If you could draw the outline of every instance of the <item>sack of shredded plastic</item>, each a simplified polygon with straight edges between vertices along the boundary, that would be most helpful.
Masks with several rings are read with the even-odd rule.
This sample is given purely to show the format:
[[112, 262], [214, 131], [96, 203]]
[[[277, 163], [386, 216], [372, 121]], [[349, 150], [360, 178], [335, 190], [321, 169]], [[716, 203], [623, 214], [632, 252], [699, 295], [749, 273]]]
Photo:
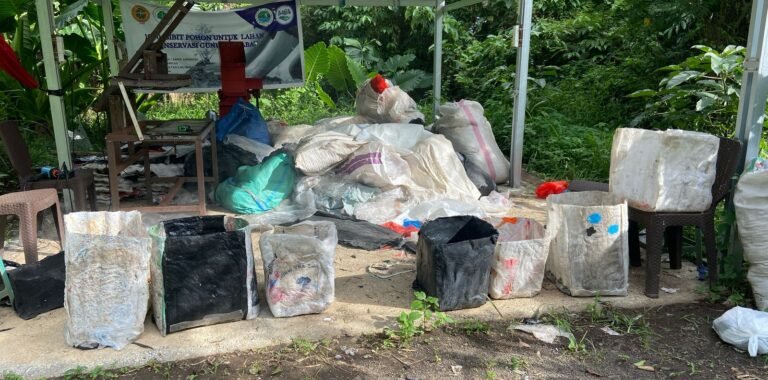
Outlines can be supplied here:
[[77, 212], [64, 215], [66, 228], [65, 251], [66, 275], [64, 307], [66, 312], [65, 338], [68, 345], [86, 349], [104, 347], [111, 347], [119, 350], [137, 339], [143, 331], [149, 298], [149, 269], [151, 240], [147, 235], [138, 211], [126, 212]]
[[275, 138], [273, 146], [276, 148], [280, 148], [287, 144], [299, 144], [302, 139], [327, 131], [324, 127], [320, 126], [304, 125], [295, 125], [284, 128], [282, 132]]
[[366, 81], [358, 90], [356, 98], [356, 106], [357, 114], [372, 120], [377, 123], [399, 123], [424, 124], [424, 115], [419, 111], [416, 103], [408, 94], [398, 87], [394, 86], [380, 75]]
[[766, 231], [768, 227], [768, 173], [767, 162], [758, 160], [747, 173], [743, 174], [737, 183], [734, 200], [736, 219], [739, 235], [744, 251], [744, 258], [749, 264], [747, 278], [753, 290], [757, 307], [762, 310], [768, 310], [768, 235]]
[[364, 144], [364, 142], [359, 142], [350, 136], [335, 132], [325, 132], [305, 139], [299, 146], [296, 151], [296, 167], [306, 175], [311, 176], [321, 175], [327, 172], [343, 162], [354, 152]]
[[536, 221], [528, 218], [491, 218], [487, 220], [499, 231], [499, 237], [495, 248], [494, 259], [491, 270], [489, 295], [495, 299], [504, 299], [536, 296], [541, 290], [549, 248], [549, 242], [544, 227]]
[[419, 186], [439, 194], [443, 194], [449, 198], [463, 200], [477, 200], [482, 195], [468, 177], [450, 142], [443, 135], [433, 135], [416, 144], [413, 149], [413, 153], [402, 156], [408, 164], [412, 174], [413, 181]]
[[760, 354], [768, 354], [768, 312], [763, 312], [736, 306], [728, 311], [713, 321], [713, 328], [722, 340], [742, 350], [746, 350], [752, 358]]
[[200, 326], [254, 318], [258, 315], [258, 298], [251, 240], [251, 231], [246, 220], [222, 216], [203, 216], [169, 220], [151, 227], [153, 259], [151, 265], [154, 320], [162, 335]]
[[261, 234], [260, 247], [264, 265], [266, 284], [266, 299], [272, 313], [275, 317], [287, 317], [305, 314], [320, 313], [327, 309], [334, 300], [335, 292], [335, 276], [334, 267], [335, 249], [338, 241], [336, 226], [330, 222], [303, 222], [287, 227], [275, 226], [273, 230]]
[[337, 171], [338, 174], [348, 179], [356, 181], [366, 185], [386, 190], [402, 185], [408, 186], [413, 184], [411, 177], [411, 172], [407, 162], [401, 157], [393, 147], [374, 141], [367, 143], [354, 152], [351, 156]]
[[473, 166], [481, 169], [498, 184], [507, 182], [510, 164], [498, 146], [490, 124], [484, 115], [484, 110], [480, 103], [469, 100], [461, 100], [460, 102], [443, 104], [439, 110], [440, 118], [434, 123], [434, 131], [447, 137], [451, 142], [455, 150], [465, 156], [466, 160], [472, 162]]

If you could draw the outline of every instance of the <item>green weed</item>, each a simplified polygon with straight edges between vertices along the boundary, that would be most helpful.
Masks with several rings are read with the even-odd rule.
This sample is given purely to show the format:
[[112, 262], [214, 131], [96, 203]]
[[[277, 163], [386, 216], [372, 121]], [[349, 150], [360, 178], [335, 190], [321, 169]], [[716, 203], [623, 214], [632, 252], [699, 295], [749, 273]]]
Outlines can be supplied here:
[[526, 360], [522, 357], [516, 356], [512, 356], [509, 361], [508, 365], [511, 370], [514, 371], [525, 369], [527, 366], [527, 364]]
[[3, 379], [8, 380], [24, 380], [24, 378], [20, 375], [17, 374], [13, 372], [4, 372], [2, 375]]
[[397, 331], [390, 328], [385, 328], [384, 332], [387, 337], [383, 343], [384, 347], [403, 346], [409, 345], [412, 339], [418, 336], [444, 325], [455, 321], [443, 312], [439, 311], [439, 300], [434, 297], [429, 297], [423, 292], [418, 291], [413, 294], [415, 298], [411, 303], [409, 312], [401, 312], [397, 319], [398, 325]]
[[301, 354], [305, 356], [309, 356], [311, 354], [317, 349], [321, 342], [312, 342], [306, 339], [302, 338], [292, 338], [290, 347], [293, 351]]
[[480, 333], [484, 334], [488, 334], [490, 329], [490, 325], [488, 323], [477, 320], [470, 320], [459, 323], [461, 331], [468, 335], [478, 334]]

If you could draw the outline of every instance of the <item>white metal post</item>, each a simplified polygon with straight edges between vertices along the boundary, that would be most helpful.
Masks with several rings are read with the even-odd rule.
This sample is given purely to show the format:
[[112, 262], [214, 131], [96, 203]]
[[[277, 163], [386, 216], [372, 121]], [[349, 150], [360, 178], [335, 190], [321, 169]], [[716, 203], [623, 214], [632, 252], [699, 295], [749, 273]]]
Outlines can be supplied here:
[[[51, 105], [51, 119], [53, 123], [53, 135], [56, 140], [56, 157], [58, 158], [59, 166], [66, 164], [68, 169], [72, 169], [72, 155], [69, 149], [69, 139], [67, 135], [67, 120], [65, 112], [63, 94], [59, 93], [54, 95], [54, 93], [61, 90], [61, 78], [59, 75], [59, 65], [56, 61], [56, 56], [53, 50], [53, 9], [51, 6], [51, 0], [35, 0], [35, 6], [37, 9], [37, 23], [40, 34], [40, 44], [43, 49], [43, 63], [45, 66], [45, 82], [49, 92], [48, 97], [48, 101]], [[64, 198], [65, 208], [71, 210], [70, 197], [66, 196]]]
[[101, 0], [101, 5], [103, 14], [106, 37], [107, 51], [109, 63], [110, 73], [111, 76], [116, 76], [119, 71], [119, 66], [117, 56], [117, 47], [115, 39], [115, 29], [113, 15], [112, 0]]
[[511, 165], [510, 168], [509, 183], [511, 187], [517, 188], [521, 186], [523, 141], [525, 124], [525, 117], [527, 98], [528, 64], [529, 58], [532, 12], [532, 0], [519, 0], [518, 15], [518, 20], [520, 27], [520, 40], [518, 44], [516, 74], [514, 92], [514, 104], [512, 126], [510, 161]]
[[445, 9], [445, 0], [436, 0], [435, 9], [434, 44], [433, 91], [434, 105], [433, 114], [436, 118], [441, 102], [441, 82], [442, 60], [443, 20]]

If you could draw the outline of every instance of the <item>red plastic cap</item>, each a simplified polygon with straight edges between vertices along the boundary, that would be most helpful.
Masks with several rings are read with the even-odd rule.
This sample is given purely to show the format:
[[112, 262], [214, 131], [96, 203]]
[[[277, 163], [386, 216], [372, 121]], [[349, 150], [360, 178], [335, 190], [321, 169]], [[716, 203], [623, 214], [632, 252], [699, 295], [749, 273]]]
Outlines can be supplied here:
[[568, 181], [554, 181], [552, 182], [546, 182], [538, 186], [535, 192], [537, 197], [541, 199], [546, 199], [549, 195], [554, 194], [559, 194], [567, 190], [568, 186]]
[[384, 92], [388, 87], [387, 81], [386, 80], [382, 75], [378, 74], [376, 76], [371, 79], [370, 84], [371, 86], [374, 90], [375, 91], [380, 94]]

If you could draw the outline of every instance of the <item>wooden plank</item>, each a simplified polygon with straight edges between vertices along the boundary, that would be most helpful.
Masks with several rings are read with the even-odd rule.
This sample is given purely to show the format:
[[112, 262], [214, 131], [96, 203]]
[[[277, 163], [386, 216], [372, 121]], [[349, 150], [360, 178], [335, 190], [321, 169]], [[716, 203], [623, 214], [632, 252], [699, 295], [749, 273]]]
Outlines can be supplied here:
[[121, 211], [129, 211], [152, 212], [166, 212], [170, 213], [179, 212], [199, 212], [198, 204], [191, 204], [189, 205], [181, 205], [159, 206], [125, 206], [118, 209]]
[[163, 198], [158, 207], [169, 206], [182, 186], [186, 182], [182, 179], [178, 179], [173, 186]]

